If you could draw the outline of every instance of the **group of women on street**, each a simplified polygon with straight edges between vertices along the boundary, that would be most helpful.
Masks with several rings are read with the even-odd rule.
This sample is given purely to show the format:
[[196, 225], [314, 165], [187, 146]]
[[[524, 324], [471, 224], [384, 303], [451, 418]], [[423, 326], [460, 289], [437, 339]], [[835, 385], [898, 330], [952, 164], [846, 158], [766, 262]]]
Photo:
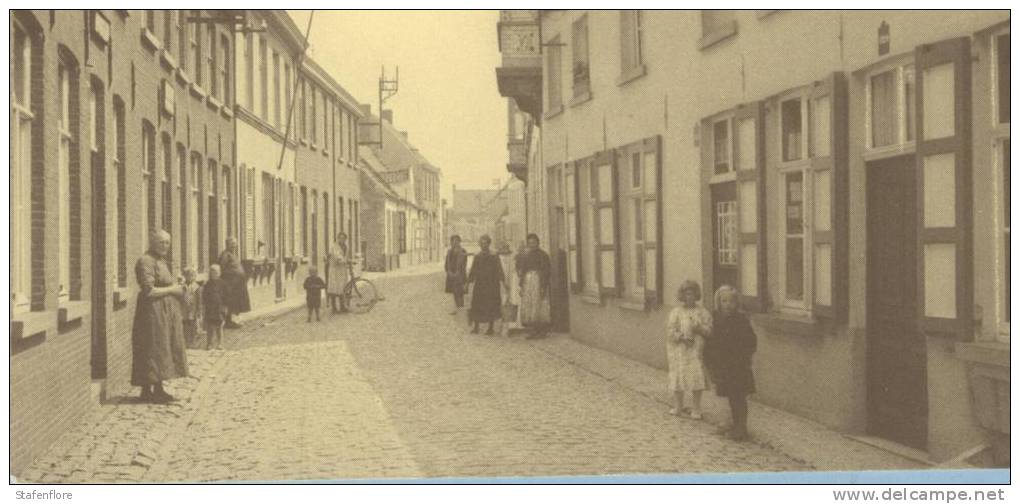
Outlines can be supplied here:
[[528, 234], [526, 247], [512, 255], [509, 244], [501, 244], [498, 255], [491, 251], [492, 239], [484, 234], [479, 240], [480, 251], [475, 255], [469, 272], [467, 272], [467, 253], [461, 245], [461, 238], [457, 235], [452, 236], [445, 264], [446, 278], [446, 292], [453, 294], [455, 306], [452, 314], [458, 314], [464, 306], [464, 297], [472, 284], [474, 289], [468, 314], [473, 333], [478, 333], [480, 324], [488, 324], [486, 335], [495, 334], [494, 323], [498, 320], [502, 321], [502, 334], [509, 334], [510, 325], [517, 324], [529, 332], [528, 339], [546, 336], [550, 325], [550, 304], [548, 295], [550, 282], [550, 259], [547, 253], [540, 248], [539, 238], [534, 234]]

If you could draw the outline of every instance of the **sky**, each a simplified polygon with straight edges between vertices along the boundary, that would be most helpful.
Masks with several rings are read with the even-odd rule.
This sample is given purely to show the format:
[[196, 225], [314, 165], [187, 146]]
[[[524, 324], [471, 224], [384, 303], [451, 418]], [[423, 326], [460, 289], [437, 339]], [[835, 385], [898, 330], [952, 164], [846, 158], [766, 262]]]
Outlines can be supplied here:
[[[386, 108], [393, 110], [395, 128], [408, 132], [409, 140], [428, 159], [442, 170], [444, 195], [448, 200], [452, 183], [459, 189], [492, 188], [494, 179], [505, 181], [509, 175], [506, 169], [507, 101], [498, 93], [495, 72], [500, 60], [497, 44], [498, 11], [341, 11], [319, 10], [314, 13], [310, 35], [311, 55], [342, 86], [362, 103], [370, 103], [373, 113], [378, 112], [378, 80], [384, 64], [389, 78], [399, 65], [399, 92], [386, 101]], [[288, 11], [301, 31], [305, 31], [311, 11]]]

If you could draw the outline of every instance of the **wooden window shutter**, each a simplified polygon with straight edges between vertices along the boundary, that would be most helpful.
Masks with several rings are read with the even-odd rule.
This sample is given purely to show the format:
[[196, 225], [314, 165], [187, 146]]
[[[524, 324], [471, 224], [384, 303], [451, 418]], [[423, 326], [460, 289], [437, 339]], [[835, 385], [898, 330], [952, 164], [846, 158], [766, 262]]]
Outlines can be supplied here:
[[567, 174], [573, 181], [572, 187], [568, 187], [567, 191], [572, 191], [573, 197], [572, 205], [568, 204], [569, 213], [568, 217], [573, 223], [573, 231], [568, 238], [570, 242], [568, 253], [574, 266], [575, 274], [571, 282], [571, 288], [574, 293], [580, 293], [583, 288], [584, 277], [581, 241], [581, 214], [580, 201], [581, 194], [580, 169], [583, 165], [579, 162], [566, 163]]
[[643, 158], [642, 167], [644, 171], [642, 177], [644, 196], [644, 215], [642, 219], [645, 229], [643, 233], [645, 253], [644, 265], [645, 269], [645, 279], [644, 283], [646, 306], [657, 306], [663, 302], [663, 256], [661, 242], [661, 238], [663, 230], [662, 215], [662, 178], [661, 137], [658, 135], [644, 140], [641, 144]]
[[619, 246], [619, 237], [617, 219], [618, 188], [616, 154], [615, 150], [606, 150], [595, 155], [590, 165], [591, 186], [593, 190], [593, 231], [595, 251], [595, 272], [600, 295], [620, 295]]
[[[812, 198], [811, 213], [812, 241], [811, 248], [813, 271], [812, 310], [814, 317], [846, 321], [848, 302], [848, 174], [849, 170], [848, 145], [848, 111], [847, 84], [844, 74], [837, 72], [815, 85], [808, 97], [809, 119], [808, 124]], [[826, 121], [827, 138], [815, 138], [815, 121]]]
[[971, 339], [973, 300], [971, 205], [971, 59], [969, 38], [964, 37], [918, 46], [915, 51], [916, 65], [917, 156], [918, 259], [918, 306], [919, 328], [926, 333], [952, 334], [963, 340]]
[[[768, 308], [767, 297], [766, 226], [765, 149], [764, 102], [752, 102], [739, 106], [735, 112], [730, 136], [733, 143], [734, 165], [737, 180], [738, 234], [738, 268], [736, 288], [740, 294], [742, 306], [749, 311], [762, 312]], [[711, 122], [706, 122], [705, 132], [708, 137], [704, 147], [710, 156], [713, 145]], [[707, 160], [709, 173], [713, 170], [711, 157]]]

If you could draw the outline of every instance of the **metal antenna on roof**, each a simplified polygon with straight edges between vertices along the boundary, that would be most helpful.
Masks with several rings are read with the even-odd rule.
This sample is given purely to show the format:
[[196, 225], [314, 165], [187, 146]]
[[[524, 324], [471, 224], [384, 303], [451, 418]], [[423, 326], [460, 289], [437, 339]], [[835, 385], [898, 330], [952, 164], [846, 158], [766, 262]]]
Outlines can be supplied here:
[[387, 79], [386, 74], [385, 65], [382, 68], [378, 86], [379, 96], [379, 145], [381, 150], [383, 139], [383, 105], [385, 101], [392, 97], [398, 92], [399, 70], [399, 66], [396, 67], [395, 75], [392, 80]]

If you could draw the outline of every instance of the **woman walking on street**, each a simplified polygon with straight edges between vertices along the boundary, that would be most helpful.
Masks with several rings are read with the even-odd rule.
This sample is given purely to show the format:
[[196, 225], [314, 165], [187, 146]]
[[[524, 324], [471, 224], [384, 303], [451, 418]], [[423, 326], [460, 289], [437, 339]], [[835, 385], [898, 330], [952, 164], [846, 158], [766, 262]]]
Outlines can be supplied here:
[[488, 235], [484, 235], [478, 240], [481, 250], [475, 257], [468, 278], [468, 284], [475, 283], [471, 302], [470, 319], [473, 324], [472, 333], [477, 335], [480, 323], [488, 323], [487, 335], [494, 335], [493, 325], [495, 320], [501, 318], [501, 297], [500, 293], [501, 285], [504, 280], [502, 268], [498, 257], [490, 252], [491, 239]]
[[183, 326], [180, 302], [185, 288], [178, 283], [168, 268], [166, 256], [170, 248], [171, 236], [163, 230], [151, 233], [149, 249], [135, 264], [136, 279], [140, 289], [132, 329], [132, 385], [141, 387], [140, 401], [166, 403], [174, 401], [173, 397], [163, 389], [163, 381], [188, 375]]
[[348, 281], [348, 265], [350, 261], [349, 250], [347, 244], [347, 235], [343, 232], [336, 234], [336, 241], [332, 244], [327, 261], [326, 281], [327, 285], [327, 296], [333, 314], [347, 312], [346, 300], [344, 298], [344, 289]]
[[450, 248], [448, 251], [445, 262], [446, 281], [445, 284], [445, 292], [453, 294], [455, 306], [450, 315], [457, 315], [464, 304], [465, 287], [467, 280], [466, 269], [467, 257], [466, 252], [461, 246], [461, 239], [459, 235], [454, 235], [450, 237]]
[[239, 260], [238, 253], [238, 244], [236, 238], [230, 237], [226, 239], [226, 248], [217, 259], [221, 269], [222, 278], [225, 285], [224, 293], [227, 310], [224, 327], [230, 329], [235, 329], [242, 327], [232, 317], [237, 314], [249, 312], [251, 308], [247, 287], [247, 275]]
[[527, 236], [527, 249], [519, 260], [518, 265], [520, 280], [520, 323], [529, 330], [528, 339], [543, 337], [547, 334], [550, 323], [550, 302], [548, 297], [550, 278], [550, 259], [548, 254], [540, 248], [539, 238], [536, 234], [532, 233]]

